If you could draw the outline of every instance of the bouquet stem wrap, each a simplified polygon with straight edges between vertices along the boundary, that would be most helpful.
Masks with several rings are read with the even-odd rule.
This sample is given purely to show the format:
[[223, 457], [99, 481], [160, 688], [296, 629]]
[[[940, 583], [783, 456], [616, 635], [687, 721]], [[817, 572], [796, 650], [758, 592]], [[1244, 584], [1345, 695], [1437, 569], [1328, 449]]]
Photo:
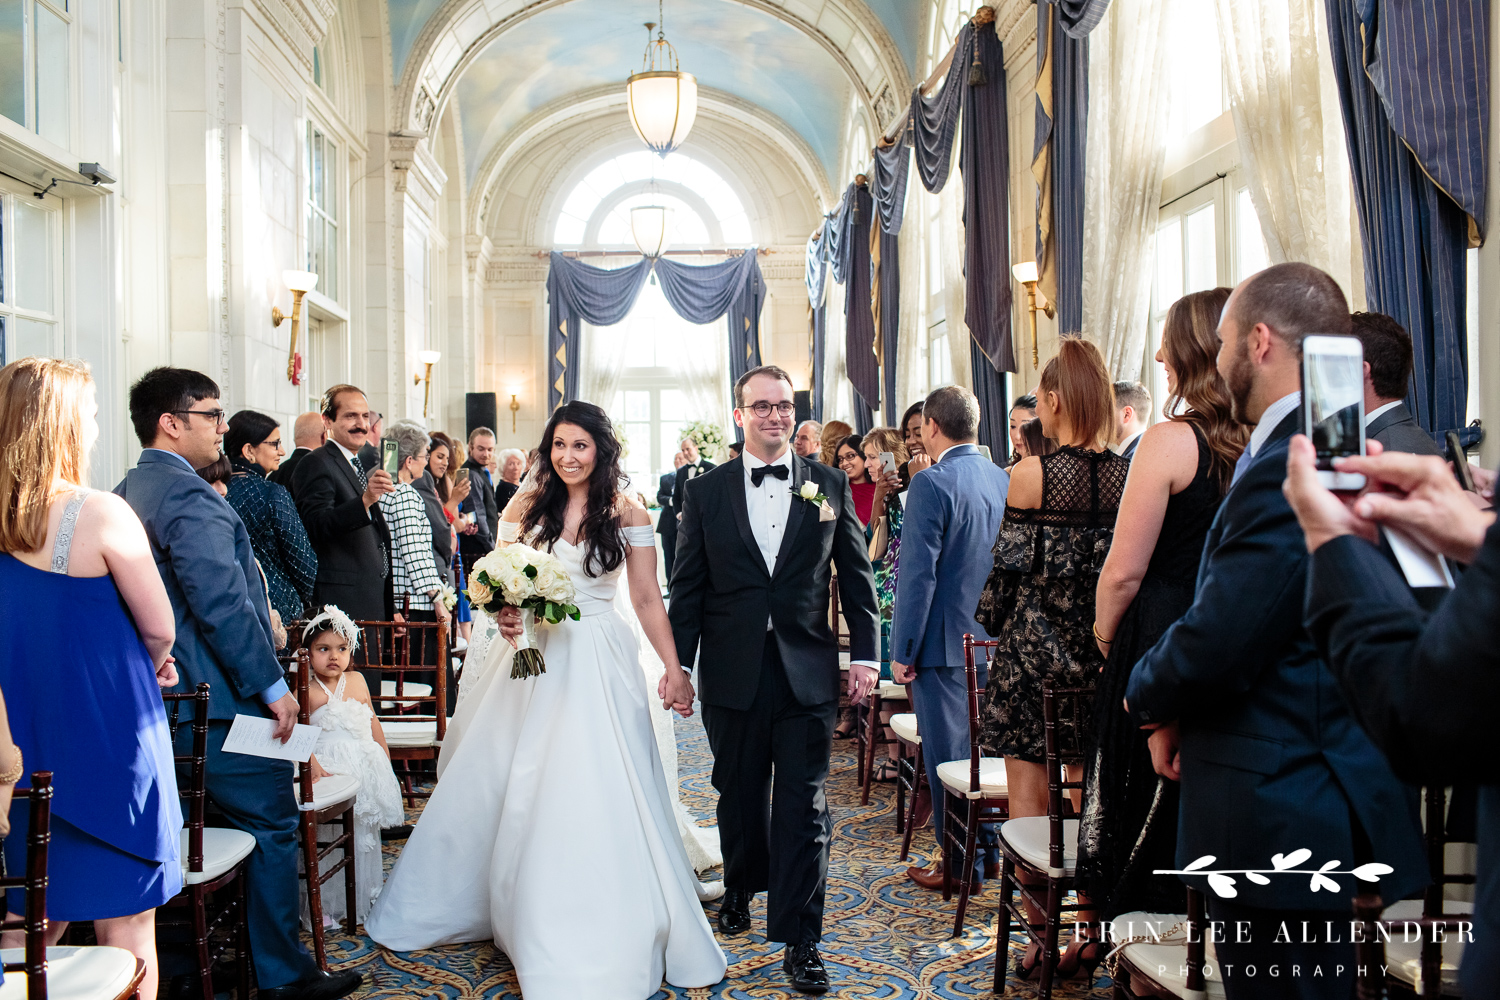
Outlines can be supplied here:
[[545, 663], [537, 643], [537, 621], [535, 609], [527, 607], [520, 608], [522, 633], [516, 639], [516, 652], [511, 673], [512, 679], [521, 679], [545, 673]]

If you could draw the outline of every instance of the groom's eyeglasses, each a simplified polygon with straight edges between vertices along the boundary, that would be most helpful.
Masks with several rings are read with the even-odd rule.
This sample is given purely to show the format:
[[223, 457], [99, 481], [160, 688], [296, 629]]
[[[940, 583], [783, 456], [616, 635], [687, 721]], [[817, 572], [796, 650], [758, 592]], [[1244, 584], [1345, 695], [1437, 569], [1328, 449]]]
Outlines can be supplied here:
[[770, 416], [773, 411], [784, 418], [791, 415], [795, 412], [795, 403], [788, 401], [773, 404], [768, 401], [763, 400], [750, 404], [747, 408], [756, 416], [763, 419]]

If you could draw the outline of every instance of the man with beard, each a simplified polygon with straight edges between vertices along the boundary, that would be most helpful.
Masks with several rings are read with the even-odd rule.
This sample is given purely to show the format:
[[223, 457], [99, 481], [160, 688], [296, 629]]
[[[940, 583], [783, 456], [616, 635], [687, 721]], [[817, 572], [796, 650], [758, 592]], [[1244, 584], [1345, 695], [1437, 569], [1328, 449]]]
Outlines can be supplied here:
[[1275, 855], [1299, 852], [1289, 868], [1314, 870], [1336, 860], [1338, 892], [1317, 892], [1305, 874], [1275, 874], [1210, 884], [1197, 872], [1182, 879], [1208, 894], [1210, 917], [1237, 931], [1216, 944], [1228, 1000], [1265, 995], [1264, 976], [1279, 976], [1278, 996], [1348, 998], [1353, 992], [1354, 950], [1347, 933], [1327, 936], [1320, 930], [1278, 939], [1280, 927], [1335, 927], [1347, 919], [1352, 867], [1373, 861], [1392, 867], [1379, 886], [1360, 885], [1391, 900], [1407, 897], [1428, 882], [1414, 789], [1404, 786], [1358, 725], [1302, 620], [1309, 557], [1300, 526], [1282, 490], [1289, 442], [1300, 423], [1300, 343], [1307, 334], [1349, 334], [1351, 320], [1343, 294], [1330, 276], [1307, 264], [1291, 263], [1271, 267], [1241, 282], [1222, 311], [1218, 367], [1230, 392], [1235, 419], [1254, 428], [1227, 495], [1208, 532], [1192, 607], [1134, 667], [1124, 706], [1144, 728], [1155, 728], [1149, 743], [1157, 772], [1182, 784], [1176, 858], [1179, 869], [1210, 855], [1209, 869], [1269, 870]]

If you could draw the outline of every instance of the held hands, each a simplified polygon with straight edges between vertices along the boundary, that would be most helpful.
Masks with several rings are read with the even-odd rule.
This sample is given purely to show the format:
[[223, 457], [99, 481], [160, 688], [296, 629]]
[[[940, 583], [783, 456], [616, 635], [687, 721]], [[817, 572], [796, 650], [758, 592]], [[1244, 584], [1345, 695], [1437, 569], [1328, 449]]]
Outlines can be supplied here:
[[176, 670], [174, 658], [168, 655], [157, 669], [156, 676], [159, 687], [164, 689], [174, 687], [179, 681], [179, 676]]
[[695, 692], [688, 672], [680, 667], [668, 667], [658, 685], [658, 695], [662, 701], [663, 708], [674, 711], [684, 718], [689, 718], [693, 714], [692, 705]]
[[367, 475], [367, 486], [362, 498], [363, 503], [367, 510], [380, 500], [381, 496], [394, 492], [396, 487], [389, 473], [382, 468], [378, 468]]
[[267, 706], [275, 720], [276, 726], [272, 735], [284, 744], [289, 741], [297, 722], [298, 710], [298, 702], [293, 694], [289, 693]]

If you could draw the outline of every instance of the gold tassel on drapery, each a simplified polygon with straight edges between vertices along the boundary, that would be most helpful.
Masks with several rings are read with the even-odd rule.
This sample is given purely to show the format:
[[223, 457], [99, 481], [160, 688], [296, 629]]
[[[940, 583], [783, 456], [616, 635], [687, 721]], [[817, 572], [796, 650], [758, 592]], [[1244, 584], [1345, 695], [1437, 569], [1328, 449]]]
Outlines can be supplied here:
[[1038, 42], [1042, 55], [1038, 69], [1035, 92], [1039, 109], [1049, 122], [1046, 140], [1036, 149], [1031, 170], [1037, 184], [1036, 244], [1035, 254], [1039, 275], [1038, 287], [1047, 302], [1056, 302], [1058, 297], [1058, 273], [1056, 248], [1053, 239], [1053, 183], [1051, 167], [1054, 117], [1053, 92], [1054, 49], [1052, 42], [1056, 29], [1056, 10], [1047, 4], [1049, 12], [1039, 24]]

